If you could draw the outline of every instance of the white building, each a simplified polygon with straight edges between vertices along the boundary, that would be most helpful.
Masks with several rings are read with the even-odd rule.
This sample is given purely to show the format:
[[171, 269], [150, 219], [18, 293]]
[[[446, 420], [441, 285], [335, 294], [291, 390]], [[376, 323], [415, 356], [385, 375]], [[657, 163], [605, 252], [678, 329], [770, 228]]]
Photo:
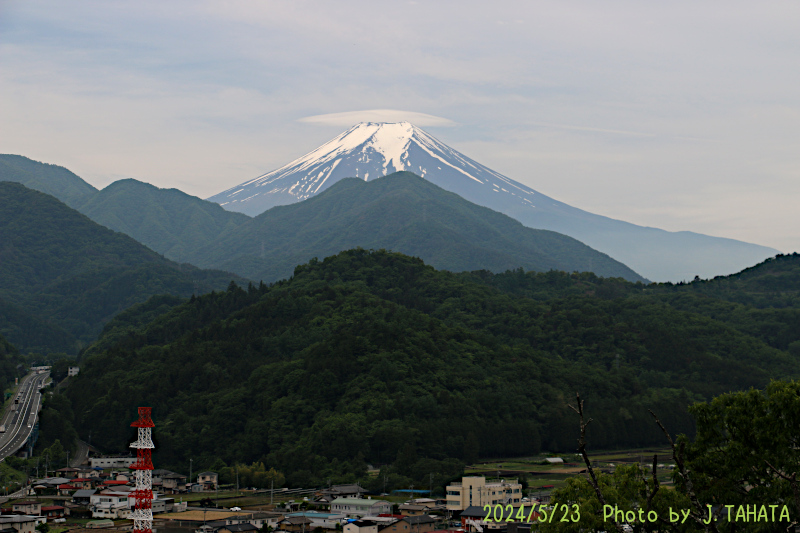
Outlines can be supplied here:
[[515, 480], [499, 480], [487, 482], [484, 476], [467, 476], [462, 478], [462, 482], [455, 482], [447, 486], [446, 493], [447, 511], [462, 511], [471, 506], [479, 506], [501, 504], [520, 504], [522, 496], [522, 485]]
[[90, 496], [90, 500], [89, 509], [92, 513], [92, 518], [121, 519], [127, 518], [130, 514], [133, 500], [128, 492], [104, 491], [98, 494], [94, 494]]
[[136, 462], [136, 457], [132, 456], [110, 456], [106, 457], [93, 457], [89, 459], [90, 465], [93, 468], [97, 467], [104, 468], [127, 468], [135, 462]]
[[78, 375], [80, 370], [81, 369], [77, 366], [72, 366], [68, 367], [68, 377], [73, 377]]
[[331, 502], [331, 512], [337, 514], [343, 514], [349, 517], [361, 517], [369, 515], [376, 516], [380, 514], [391, 514], [392, 510], [392, 504], [386, 501], [378, 500], [355, 498], [337, 498]]

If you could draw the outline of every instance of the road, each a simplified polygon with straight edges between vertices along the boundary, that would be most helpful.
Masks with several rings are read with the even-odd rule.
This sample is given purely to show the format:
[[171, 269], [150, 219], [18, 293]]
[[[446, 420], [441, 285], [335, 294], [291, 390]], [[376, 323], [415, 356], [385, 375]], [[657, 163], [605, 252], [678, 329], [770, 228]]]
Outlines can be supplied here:
[[19, 398], [19, 402], [14, 409], [14, 398], [12, 400], [9, 407], [3, 415], [0, 424], [5, 425], [5, 431], [0, 434], [0, 460], [12, 455], [22, 448], [32, 431], [36, 421], [42, 398], [38, 387], [43, 384], [49, 376], [49, 373], [37, 374], [33, 373], [25, 376], [19, 386], [15, 398]]

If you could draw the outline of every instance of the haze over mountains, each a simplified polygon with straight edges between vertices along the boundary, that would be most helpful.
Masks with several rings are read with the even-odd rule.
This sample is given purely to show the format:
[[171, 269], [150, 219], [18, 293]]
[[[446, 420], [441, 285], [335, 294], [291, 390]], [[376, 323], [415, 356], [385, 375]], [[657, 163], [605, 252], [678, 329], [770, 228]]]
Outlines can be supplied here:
[[257, 215], [272, 207], [301, 201], [320, 193], [345, 177], [359, 177], [366, 181], [399, 171], [414, 172], [435, 184], [472, 202], [511, 216], [531, 228], [547, 229], [568, 235], [624, 263], [644, 277], [657, 281], [675, 281], [729, 274], [750, 266], [779, 252], [771, 248], [730, 239], [712, 237], [692, 232], [669, 232], [655, 228], [644, 227], [587, 212], [560, 202], [490, 169], [449, 147], [421, 129], [407, 122], [394, 123], [360, 123], [304, 156], [278, 169], [248, 181], [208, 198], [229, 210]]

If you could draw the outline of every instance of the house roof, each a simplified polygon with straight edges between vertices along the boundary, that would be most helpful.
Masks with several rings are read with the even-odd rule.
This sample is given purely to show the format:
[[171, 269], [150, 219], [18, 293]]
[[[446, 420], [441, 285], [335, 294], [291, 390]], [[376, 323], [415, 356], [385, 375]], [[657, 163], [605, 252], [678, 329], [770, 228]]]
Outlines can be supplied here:
[[217, 475], [217, 472], [207, 471], [205, 472], [198, 473], [198, 476], [211, 475]]
[[65, 508], [66, 507], [55, 505], [51, 505], [53, 506], [43, 506], [40, 511], [45, 511], [60, 510], [64, 510]]
[[82, 490], [78, 490], [71, 496], [74, 498], [83, 498], [88, 497], [96, 493], [96, 489], [80, 489]]
[[244, 522], [242, 523], [233, 524], [223, 527], [227, 530], [233, 532], [254, 531], [259, 530], [254, 525], [248, 522]]
[[27, 501], [17, 502], [12, 505], [40, 505], [40, 502], [33, 500], [35, 501]]
[[35, 521], [38, 519], [32, 516], [22, 515], [2, 515], [0, 518], [0, 524], [9, 523], [25, 523]]
[[333, 494], [342, 493], [347, 494], [368, 492], [358, 484], [340, 484], [338, 485], [334, 485], [329, 488], [321, 490], [324, 493]]
[[466, 508], [468, 509], [463, 510], [460, 514], [461, 517], [480, 517], [482, 518], [486, 516], [486, 511], [482, 507], [478, 506], [470, 506]]
[[388, 502], [381, 500], [375, 500], [359, 498], [337, 498], [331, 502], [335, 504], [358, 505], [367, 505], [371, 506], [377, 503], [389, 504]]
[[283, 519], [280, 523], [284, 523], [285, 522], [294, 525], [310, 524], [313, 522], [309, 518], [302, 516], [290, 516]]
[[417, 516], [408, 516], [403, 518], [402, 520], [410, 524], [414, 525], [431, 523], [435, 522], [435, 519], [427, 515], [421, 515]]

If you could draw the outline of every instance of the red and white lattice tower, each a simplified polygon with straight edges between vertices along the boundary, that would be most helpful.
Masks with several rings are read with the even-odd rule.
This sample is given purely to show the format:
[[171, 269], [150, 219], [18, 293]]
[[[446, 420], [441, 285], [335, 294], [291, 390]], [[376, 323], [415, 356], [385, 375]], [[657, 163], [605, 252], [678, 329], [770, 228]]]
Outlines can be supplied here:
[[139, 419], [130, 426], [138, 428], [138, 440], [130, 444], [130, 447], [137, 450], [137, 461], [129, 467], [135, 471], [136, 488], [132, 495], [135, 499], [135, 505], [130, 517], [134, 522], [133, 533], [152, 533], [152, 502], [153, 498], [152, 485], [152, 450], [154, 446], [152, 439], [152, 430], [154, 424], [151, 418], [152, 407], [138, 407]]

